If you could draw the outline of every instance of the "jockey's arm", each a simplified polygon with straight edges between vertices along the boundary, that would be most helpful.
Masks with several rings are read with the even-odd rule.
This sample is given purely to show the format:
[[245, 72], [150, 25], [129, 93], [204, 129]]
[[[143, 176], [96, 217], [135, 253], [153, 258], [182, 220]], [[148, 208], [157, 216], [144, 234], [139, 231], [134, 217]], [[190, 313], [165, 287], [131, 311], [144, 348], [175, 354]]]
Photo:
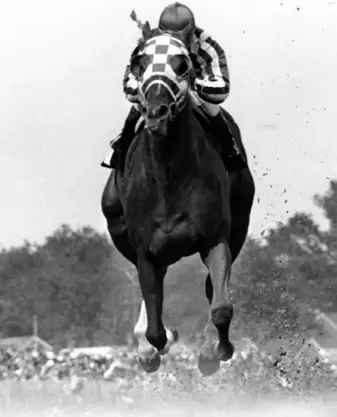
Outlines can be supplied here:
[[196, 91], [200, 97], [202, 99], [209, 103], [216, 104], [220, 104], [224, 102], [228, 96], [230, 91], [230, 81], [227, 60], [223, 48], [205, 32], [198, 28], [196, 31], [198, 49], [196, 52], [199, 65], [199, 74], [196, 74], [195, 85]]

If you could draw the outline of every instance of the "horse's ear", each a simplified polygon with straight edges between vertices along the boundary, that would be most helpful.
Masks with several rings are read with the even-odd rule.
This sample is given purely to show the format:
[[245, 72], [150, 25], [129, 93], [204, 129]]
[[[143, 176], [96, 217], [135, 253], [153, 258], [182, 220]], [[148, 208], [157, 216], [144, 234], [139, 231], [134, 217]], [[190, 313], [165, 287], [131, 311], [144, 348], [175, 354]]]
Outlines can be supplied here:
[[142, 35], [145, 42], [150, 38], [151, 34], [151, 29], [150, 25], [148, 21], [146, 21], [142, 29]]
[[139, 20], [135, 11], [133, 9], [130, 15], [131, 19], [137, 23], [138, 28], [142, 30], [142, 34], [144, 41], [148, 40], [150, 38], [152, 30], [151, 29], [149, 22], [147, 21], [144, 23], [141, 22], [141, 20]]

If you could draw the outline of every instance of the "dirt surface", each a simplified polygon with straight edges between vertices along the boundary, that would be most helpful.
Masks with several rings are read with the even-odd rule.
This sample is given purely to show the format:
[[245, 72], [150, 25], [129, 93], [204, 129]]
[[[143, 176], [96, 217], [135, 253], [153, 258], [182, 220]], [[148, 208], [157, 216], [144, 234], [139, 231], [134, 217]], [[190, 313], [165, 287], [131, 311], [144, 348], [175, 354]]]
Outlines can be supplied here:
[[112, 395], [108, 398], [92, 401], [87, 398], [73, 396], [61, 398], [54, 398], [54, 403], [47, 404], [45, 398], [41, 398], [41, 405], [36, 398], [27, 405], [27, 398], [23, 401], [12, 399], [5, 408], [1, 407], [1, 414], [10, 417], [24, 416], [29, 417], [43, 417], [48, 416], [63, 417], [74, 416], [101, 417], [114, 416], [127, 417], [131, 416], [154, 417], [214, 417], [266, 417], [335, 417], [337, 413], [337, 394], [324, 396], [317, 398], [309, 398], [295, 399], [290, 395], [282, 399], [262, 398], [258, 401], [248, 397], [239, 401], [232, 400], [233, 405], [223, 404], [222, 408], [215, 397], [204, 398], [202, 402], [182, 396], [178, 399], [170, 398], [160, 398], [150, 393], [148, 399], [137, 405], [133, 401], [128, 402], [128, 397], [122, 398], [117, 398]]

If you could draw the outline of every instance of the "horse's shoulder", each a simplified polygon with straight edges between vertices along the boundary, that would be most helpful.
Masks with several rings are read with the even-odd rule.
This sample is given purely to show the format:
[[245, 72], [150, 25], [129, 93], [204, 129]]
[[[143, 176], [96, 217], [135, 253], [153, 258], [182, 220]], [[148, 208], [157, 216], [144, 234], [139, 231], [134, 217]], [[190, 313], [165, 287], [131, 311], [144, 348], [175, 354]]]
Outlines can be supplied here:
[[126, 158], [125, 162], [124, 177], [124, 181], [129, 184], [134, 183], [140, 184], [146, 183], [147, 173], [149, 165], [148, 160], [148, 156], [149, 152], [147, 148], [146, 136], [146, 132], [143, 125], [136, 133], [134, 138], [129, 147]]
[[144, 129], [142, 126], [135, 134], [134, 138], [131, 143], [128, 150], [127, 155], [126, 163], [133, 161], [137, 153], [139, 153], [142, 147], [142, 138], [144, 130]]

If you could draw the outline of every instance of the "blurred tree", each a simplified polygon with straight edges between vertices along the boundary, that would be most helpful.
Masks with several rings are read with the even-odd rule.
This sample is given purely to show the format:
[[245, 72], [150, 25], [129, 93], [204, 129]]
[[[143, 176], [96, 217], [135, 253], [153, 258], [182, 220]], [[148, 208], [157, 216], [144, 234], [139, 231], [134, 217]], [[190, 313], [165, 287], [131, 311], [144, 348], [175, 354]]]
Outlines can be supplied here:
[[324, 195], [314, 195], [314, 201], [323, 211], [330, 224], [329, 230], [323, 232], [308, 214], [298, 213], [289, 219], [287, 223], [271, 231], [267, 239], [267, 247], [273, 252], [273, 257], [289, 275], [289, 284], [288, 288], [298, 302], [305, 303], [309, 306], [327, 311], [337, 311], [337, 299], [335, 295], [337, 291], [337, 267], [336, 263], [337, 245], [337, 182], [331, 180], [328, 192]]
[[[50, 236], [43, 245], [33, 247], [30, 245], [8, 250], [1, 260], [2, 291], [12, 307], [7, 313], [30, 321], [34, 315], [38, 316], [41, 336], [55, 345], [67, 345], [70, 340], [75, 340], [76, 344], [91, 344], [96, 343], [95, 336], [105, 315], [108, 305], [111, 316], [111, 325], [120, 319], [121, 315], [119, 300], [125, 278], [115, 270], [111, 261], [113, 249], [105, 236], [99, 234], [89, 227], [85, 227], [75, 231], [68, 226], [63, 225]], [[113, 331], [109, 341], [113, 342]], [[6, 320], [6, 315], [1, 319]]]

